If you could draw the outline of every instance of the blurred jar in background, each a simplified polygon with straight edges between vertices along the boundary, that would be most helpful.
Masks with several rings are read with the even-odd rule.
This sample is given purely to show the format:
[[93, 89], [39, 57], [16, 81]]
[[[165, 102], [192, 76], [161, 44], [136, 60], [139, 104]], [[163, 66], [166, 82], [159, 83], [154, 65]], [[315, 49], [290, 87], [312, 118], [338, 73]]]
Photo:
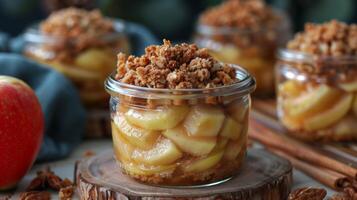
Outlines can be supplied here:
[[210, 9], [201, 14], [197, 27], [194, 41], [201, 47], [205, 47], [209, 49], [212, 55], [222, 62], [238, 64], [248, 70], [256, 79], [257, 83], [256, 96], [270, 96], [275, 92], [274, 81], [274, 68], [276, 51], [280, 46], [284, 45], [291, 35], [289, 20], [283, 14], [265, 5], [263, 1], [259, 0], [244, 1], [242, 0], [231, 0], [225, 2], [218, 6]]
[[124, 25], [120, 22], [115, 22], [102, 16], [98, 10], [89, 11], [73, 8], [68, 8], [53, 13], [37, 27], [31, 27], [25, 32], [24, 36], [26, 44], [23, 53], [27, 56], [41, 63], [43, 63], [61, 72], [74, 82], [79, 90], [80, 96], [84, 104], [88, 107], [102, 107], [106, 106], [109, 97], [104, 90], [104, 81], [109, 74], [114, 70], [116, 63], [116, 54], [119, 52], [129, 53], [130, 48], [128, 39], [124, 32]]
[[344, 23], [336, 21], [332, 21], [322, 24], [307, 24], [303, 32], [296, 34], [295, 38], [288, 43], [287, 48], [279, 51], [279, 60], [277, 63], [277, 77], [278, 115], [280, 120], [293, 136], [306, 140], [341, 141], [357, 140], [357, 43], [357, 24], [348, 25]]

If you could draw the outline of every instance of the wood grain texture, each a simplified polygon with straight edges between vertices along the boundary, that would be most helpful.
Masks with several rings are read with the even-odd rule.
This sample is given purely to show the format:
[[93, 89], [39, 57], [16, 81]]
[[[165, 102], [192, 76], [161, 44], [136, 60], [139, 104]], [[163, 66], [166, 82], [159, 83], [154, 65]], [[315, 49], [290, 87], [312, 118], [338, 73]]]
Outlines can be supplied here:
[[195, 188], [183, 187], [167, 187], [153, 186], [142, 184], [134, 180], [122, 173], [113, 157], [112, 151], [108, 151], [86, 160], [80, 162], [76, 171], [77, 187], [80, 198], [85, 200], [90, 199], [151, 199], [225, 199], [248, 200], [252, 199], [275, 200], [286, 199], [290, 191], [292, 180], [292, 167], [289, 162], [266, 151], [258, 149], [249, 149], [245, 162], [239, 173], [229, 181], [213, 186]]

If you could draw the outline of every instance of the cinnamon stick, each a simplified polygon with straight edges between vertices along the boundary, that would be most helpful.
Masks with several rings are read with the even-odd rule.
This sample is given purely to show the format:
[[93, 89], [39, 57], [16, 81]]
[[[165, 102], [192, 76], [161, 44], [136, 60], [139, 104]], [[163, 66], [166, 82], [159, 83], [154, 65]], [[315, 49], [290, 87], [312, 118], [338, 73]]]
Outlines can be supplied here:
[[254, 118], [249, 121], [251, 122], [249, 134], [249, 138], [256, 140], [265, 145], [285, 152], [301, 160], [303, 160], [313, 164], [319, 166], [338, 172], [351, 177], [357, 180], [357, 169], [326, 156], [321, 154], [309, 147], [300, 142], [296, 141], [285, 136], [277, 133], [259, 124]]
[[275, 103], [275, 99], [273, 100], [268, 100], [254, 99], [253, 104], [253, 109], [255, 109], [264, 113], [265, 114], [269, 115], [270, 117], [277, 118], [277, 112]]
[[337, 172], [329, 170], [329, 169], [318, 167], [297, 159], [290, 155], [285, 153], [280, 150], [275, 149], [271, 148], [267, 148], [270, 149], [268, 150], [290, 161], [294, 167], [302, 171], [306, 174], [320, 182], [325, 185], [336, 190], [342, 190], [346, 184], [347, 186], [348, 184], [349, 182], [350, 184], [350, 180], [347, 176]]

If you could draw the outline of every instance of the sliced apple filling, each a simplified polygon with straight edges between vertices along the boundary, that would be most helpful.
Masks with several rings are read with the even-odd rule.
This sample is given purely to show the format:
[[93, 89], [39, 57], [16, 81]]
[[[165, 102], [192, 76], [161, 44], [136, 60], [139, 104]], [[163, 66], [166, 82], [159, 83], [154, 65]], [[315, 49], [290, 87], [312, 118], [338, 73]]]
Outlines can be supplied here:
[[116, 124], [117, 128], [120, 132], [120, 133], [128, 142], [137, 147], [143, 149], [147, 150], [151, 148], [155, 143], [160, 134], [158, 131], [154, 131], [140, 128], [132, 125], [128, 123], [124, 116], [125, 115], [119, 114], [113, 118], [115, 124]]
[[224, 152], [222, 151], [217, 151], [219, 152], [214, 152], [206, 157], [198, 160], [196, 160], [189, 164], [184, 165], [183, 167], [183, 171], [186, 172], [202, 172], [213, 167], [219, 163], [223, 156]]
[[189, 106], [172, 106], [172, 107], [155, 110], [142, 110], [130, 108], [125, 114], [125, 117], [130, 123], [142, 128], [149, 130], [163, 130], [175, 127], [177, 125], [184, 119], [189, 111]]
[[164, 138], [162, 138], [152, 149], [148, 150], [145, 150], [135, 149], [132, 154], [132, 159], [136, 161], [137, 163], [141, 163], [151, 165], [167, 165], [172, 164], [177, 160], [182, 157], [182, 153], [171, 140]]
[[189, 136], [206, 137], [213, 137], [217, 136], [222, 126], [225, 116], [223, 111], [221, 108], [213, 106], [194, 106], [191, 110], [183, 123], [183, 124]]
[[331, 108], [325, 111], [315, 115], [314, 116], [310, 118], [305, 120], [304, 125], [305, 130], [309, 131], [313, 131], [325, 128], [331, 125], [332, 125], [338, 121], [344, 116], [345, 116], [350, 109], [352, 104], [353, 96], [352, 94], [347, 94], [340, 98], [338, 102], [331, 106]]
[[315, 114], [323, 111], [330, 107], [342, 94], [341, 91], [332, 88], [326, 85], [322, 85], [312, 89], [306, 93], [302, 93], [298, 98], [285, 99], [284, 103], [284, 107], [289, 116], [296, 118], [305, 118], [311, 116]]
[[141, 164], [137, 164], [126, 162], [121, 162], [121, 164], [125, 171], [130, 174], [136, 175], [140, 175], [147, 176], [161, 174], [159, 175], [167, 176], [167, 174], [169, 174], [173, 173], [176, 167], [176, 165], [175, 164], [169, 165], [151, 166], [146, 166]]
[[184, 128], [180, 126], [177, 127], [172, 129], [168, 129], [162, 133], [163, 135], [169, 139], [179, 147], [182, 151], [194, 156], [200, 156], [209, 154], [213, 149], [216, 145], [216, 141], [217, 141], [216, 137], [196, 137], [188, 136]]

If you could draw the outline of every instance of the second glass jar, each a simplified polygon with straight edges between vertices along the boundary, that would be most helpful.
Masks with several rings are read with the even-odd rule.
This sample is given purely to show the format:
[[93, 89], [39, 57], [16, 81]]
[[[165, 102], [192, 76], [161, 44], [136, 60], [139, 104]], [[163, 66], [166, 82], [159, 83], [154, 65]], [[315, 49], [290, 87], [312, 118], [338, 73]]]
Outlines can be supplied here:
[[284, 46], [291, 36], [290, 24], [286, 17], [281, 13], [276, 12], [281, 16], [281, 23], [275, 27], [267, 28], [262, 27], [258, 29], [251, 29], [247, 28], [243, 29], [231, 27], [218, 27], [201, 24], [197, 24], [194, 40], [196, 44], [201, 47], [208, 48], [213, 57], [221, 61], [227, 63], [237, 64], [244, 67], [248, 72], [254, 76], [257, 82], [257, 88], [253, 96], [265, 97], [269, 97], [273, 95], [275, 91], [274, 67], [276, 59], [276, 53], [278, 48]]

